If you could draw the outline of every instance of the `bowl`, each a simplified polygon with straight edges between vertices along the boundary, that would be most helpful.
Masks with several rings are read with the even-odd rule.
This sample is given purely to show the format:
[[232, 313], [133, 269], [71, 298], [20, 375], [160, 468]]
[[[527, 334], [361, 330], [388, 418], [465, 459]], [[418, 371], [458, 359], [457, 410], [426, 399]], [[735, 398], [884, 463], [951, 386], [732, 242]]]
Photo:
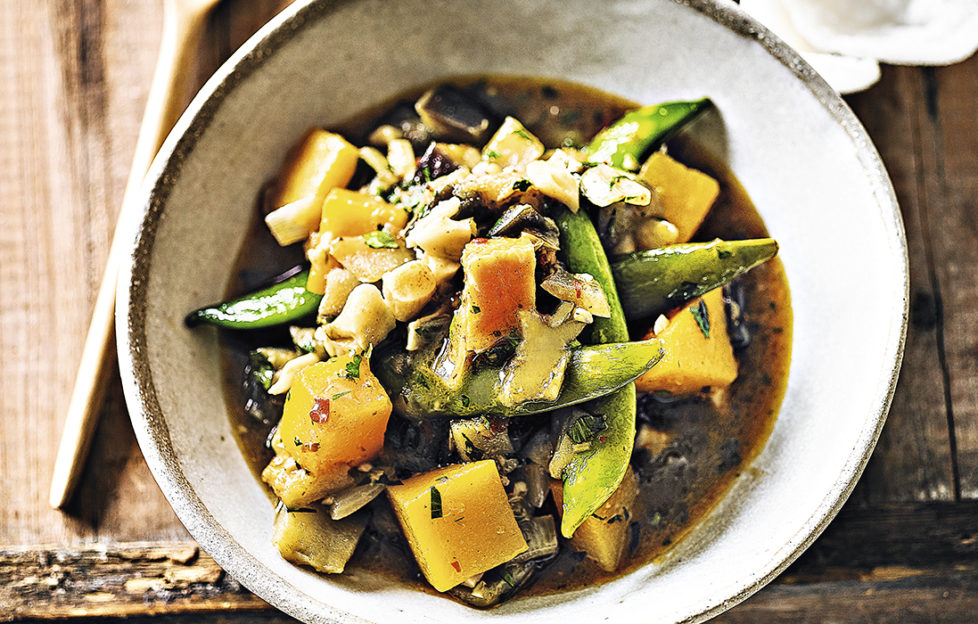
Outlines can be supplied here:
[[[906, 327], [908, 277], [905, 239], [894, 194], [873, 145], [845, 103], [790, 49], [732, 4], [717, 0], [590, 1], [461, 3], [444, 0], [300, 0], [260, 30], [210, 79], [171, 133], [151, 168], [131, 225], [131, 264], [122, 268], [117, 307], [119, 358], [132, 424], [148, 464], [181, 521], [205, 550], [236, 579], [269, 603], [305, 622], [525, 622], [651, 621], [690, 622], [708, 618], [739, 602], [774, 578], [818, 536], [849, 495], [878, 438], [896, 381]], [[326, 578], [285, 562], [271, 544], [273, 507], [239, 450], [228, 418], [216, 332], [186, 330], [182, 316], [201, 302], [221, 299], [249, 225], [260, 186], [275, 173], [288, 149], [309, 125], [333, 123], [403, 90], [444, 77], [485, 73], [550, 77], [586, 84], [645, 103], [710, 95], [720, 113], [694, 126], [695, 140], [728, 163], [752, 197], [773, 236], [778, 239], [794, 302], [794, 345], [788, 387], [778, 419], [762, 451], [708, 516], [662, 559], [608, 583], [556, 595], [519, 597], [487, 612], [370, 576]]]

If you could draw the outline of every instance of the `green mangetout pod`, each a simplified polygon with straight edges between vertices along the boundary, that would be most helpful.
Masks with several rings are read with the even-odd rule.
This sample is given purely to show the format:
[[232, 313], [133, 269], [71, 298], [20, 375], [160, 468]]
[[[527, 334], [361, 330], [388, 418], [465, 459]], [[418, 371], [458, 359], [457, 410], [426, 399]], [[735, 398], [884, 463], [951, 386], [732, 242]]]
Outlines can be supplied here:
[[611, 263], [619, 297], [626, 315], [630, 320], [657, 316], [713, 289], [725, 284], [775, 256], [778, 251], [778, 242], [769, 238], [732, 241], [715, 240], [705, 243], [685, 243], [637, 252], [616, 258]]
[[[606, 427], [599, 438], [593, 441], [589, 449], [574, 455], [563, 470], [563, 500], [560, 532], [569, 539], [583, 521], [603, 505], [619, 486], [628, 467], [634, 445], [637, 401], [635, 383], [628, 383], [616, 391], [588, 403], [585, 410], [604, 418]], [[591, 333], [591, 340], [597, 344], [628, 341], [628, 331], [622, 306], [617, 295], [615, 282], [609, 262], [592, 221], [582, 210], [574, 213], [564, 209], [554, 216], [560, 232], [560, 245], [565, 255], [568, 267], [573, 272], [590, 274], [599, 282], [607, 298], [610, 310], [610, 318], [596, 318]]]
[[233, 329], [258, 329], [293, 322], [317, 310], [323, 296], [309, 291], [305, 288], [310, 271], [305, 270], [279, 283], [263, 289], [217, 305], [203, 307], [188, 314], [185, 318], [185, 324], [191, 327], [205, 323]]
[[372, 369], [392, 398], [399, 413], [415, 418], [450, 416], [460, 418], [491, 414], [507, 417], [535, 414], [579, 403], [607, 395], [630, 383], [658, 362], [664, 354], [660, 340], [650, 340], [581, 347], [573, 350], [557, 400], [553, 402], [529, 401], [509, 408], [499, 400], [500, 366], [483, 366], [468, 374], [458, 389], [450, 389], [431, 366], [435, 353], [380, 352], [372, 356], [379, 362]]
[[647, 106], [626, 113], [622, 118], [600, 132], [594, 137], [587, 148], [589, 161], [603, 162], [619, 168], [634, 171], [638, 169], [647, 154], [659, 147], [687, 123], [712, 106], [712, 102], [708, 97], [692, 101], [679, 101]]

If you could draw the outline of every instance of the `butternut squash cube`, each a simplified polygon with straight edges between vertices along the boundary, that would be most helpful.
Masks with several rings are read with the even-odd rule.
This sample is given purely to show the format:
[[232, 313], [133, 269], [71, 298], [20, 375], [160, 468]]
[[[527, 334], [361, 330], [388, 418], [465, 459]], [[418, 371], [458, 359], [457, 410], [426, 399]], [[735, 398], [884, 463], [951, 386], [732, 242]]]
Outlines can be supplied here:
[[396, 235], [407, 225], [408, 213], [403, 209], [388, 203], [377, 197], [363, 193], [335, 187], [325, 197], [322, 208], [322, 216], [319, 229], [323, 241], [328, 242], [333, 238], [345, 236], [359, 236], [382, 229]]
[[287, 454], [279, 432], [275, 432], [272, 442], [272, 447], [276, 454], [262, 472], [262, 480], [272, 488], [276, 495], [288, 509], [302, 508], [314, 502], [322, 499], [329, 494], [353, 485], [356, 481], [349, 475], [349, 467], [345, 464], [338, 464], [329, 471], [320, 472], [315, 475], [299, 464], [292, 456]]
[[639, 177], [651, 186], [657, 193], [663, 212], [663, 218], [677, 228], [679, 235], [675, 243], [688, 242], [696, 232], [719, 194], [719, 183], [706, 174], [694, 169], [689, 168], [662, 152], [654, 152], [639, 171]]
[[526, 129], [521, 122], [514, 118], [508, 116], [490, 140], [484, 147], [482, 151], [482, 157], [489, 162], [497, 164], [503, 167], [509, 166], [516, 167], [522, 166], [541, 157], [545, 151], [543, 143]]
[[383, 247], [379, 248], [371, 247], [362, 236], [344, 236], [333, 240], [329, 246], [330, 255], [345, 269], [351, 272], [361, 283], [372, 283], [380, 281], [386, 273], [414, 259], [415, 254], [404, 246], [402, 241], [394, 241], [400, 245], [394, 248]]
[[535, 254], [533, 244], [527, 236], [518, 239], [508, 238], [476, 239], [465, 246], [461, 259], [465, 280], [459, 311], [460, 330], [465, 339], [467, 349], [478, 353], [487, 349], [512, 332], [520, 330], [519, 312], [535, 310]]
[[[573, 536], [570, 543], [575, 550], [582, 551], [602, 569], [609, 572], [616, 570], [620, 565], [628, 538], [630, 519], [635, 515], [633, 507], [637, 498], [637, 480], [631, 467], [629, 466], [621, 483], [609, 499], [578, 527]], [[551, 490], [558, 510], [562, 512], [562, 483], [558, 481], [551, 481]]]
[[378, 454], [383, 445], [385, 429], [392, 409], [392, 404], [381, 384], [369, 369], [369, 360], [358, 354], [335, 357], [327, 361], [314, 364], [302, 370], [296, 377], [287, 397], [278, 431], [283, 445], [283, 453], [293, 459], [314, 478], [324, 478], [372, 459]]
[[696, 393], [707, 387], [718, 388], [730, 385], [737, 378], [737, 364], [727, 331], [726, 316], [721, 289], [717, 288], [688, 303], [670, 318], [666, 327], [657, 333], [652, 330], [645, 336], [659, 338], [663, 341], [664, 356], [659, 363], [636, 380], [637, 389], [641, 391], [664, 391], [677, 395]]
[[352, 178], [358, 159], [358, 150], [340, 135], [312, 127], [291, 152], [278, 178], [272, 202], [275, 209], [305, 198], [316, 197], [318, 205], [332, 188], [347, 186]]
[[388, 496], [419, 565], [430, 584], [438, 591], [446, 591], [474, 575], [484, 572], [527, 550], [527, 545], [508, 502], [495, 462], [491, 459], [441, 468], [406, 479], [401, 485], [388, 487]]

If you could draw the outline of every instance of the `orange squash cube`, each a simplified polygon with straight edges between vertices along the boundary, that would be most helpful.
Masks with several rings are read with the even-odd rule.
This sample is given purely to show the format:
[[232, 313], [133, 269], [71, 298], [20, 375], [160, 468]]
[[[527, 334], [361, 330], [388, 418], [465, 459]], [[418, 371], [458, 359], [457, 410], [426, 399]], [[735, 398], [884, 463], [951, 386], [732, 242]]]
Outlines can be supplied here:
[[438, 591], [446, 591], [474, 575], [484, 572], [511, 559], [528, 548], [508, 502], [495, 462], [491, 459], [441, 468], [406, 479], [401, 485], [388, 486], [388, 496], [419, 565], [430, 584]]
[[305, 135], [302, 140], [290, 153], [285, 165], [280, 173], [272, 199], [272, 206], [277, 208], [304, 198], [315, 197], [320, 204], [332, 188], [346, 186], [352, 178], [359, 157], [358, 150], [340, 135], [312, 127]]
[[708, 175], [697, 170], [689, 168], [662, 152], [654, 152], [640, 170], [639, 177], [650, 185], [656, 191], [663, 210], [663, 218], [676, 226], [679, 234], [676, 243], [684, 243], [691, 239], [711, 208], [719, 193], [719, 183]]
[[645, 338], [659, 337], [663, 342], [664, 356], [660, 362], [636, 380], [637, 389], [646, 392], [663, 391], [678, 395], [697, 393], [706, 387], [717, 388], [730, 385], [737, 378], [737, 365], [727, 330], [725, 309], [721, 289], [717, 288], [689, 302], [670, 318], [667, 326], [658, 333], [650, 331]]
[[326, 196], [323, 204], [319, 231], [323, 240], [328, 241], [334, 238], [346, 236], [360, 236], [383, 228], [392, 234], [396, 234], [404, 228], [408, 219], [408, 213], [403, 209], [388, 203], [377, 197], [343, 188], [334, 188]]
[[391, 401], [379, 381], [370, 371], [368, 359], [359, 355], [346, 355], [310, 365], [298, 373], [288, 394], [278, 432], [281, 438], [284, 452], [314, 477], [329, 475], [373, 459], [382, 449], [387, 422], [392, 410]]
[[465, 280], [459, 311], [460, 329], [466, 340], [466, 349], [481, 353], [509, 334], [519, 329], [519, 311], [535, 311], [535, 253], [533, 245], [526, 236], [517, 239], [509, 238], [476, 239], [465, 246], [461, 259]]
[[[620, 566], [628, 538], [630, 519], [636, 516], [634, 506], [637, 499], [638, 485], [634, 470], [629, 466], [620, 485], [606, 502], [582, 523], [576, 530], [570, 542], [574, 549], [583, 552], [602, 569], [609, 572], [614, 571]], [[563, 486], [561, 481], [551, 481], [551, 490], [558, 511], [562, 511], [563, 498], [562, 494]]]

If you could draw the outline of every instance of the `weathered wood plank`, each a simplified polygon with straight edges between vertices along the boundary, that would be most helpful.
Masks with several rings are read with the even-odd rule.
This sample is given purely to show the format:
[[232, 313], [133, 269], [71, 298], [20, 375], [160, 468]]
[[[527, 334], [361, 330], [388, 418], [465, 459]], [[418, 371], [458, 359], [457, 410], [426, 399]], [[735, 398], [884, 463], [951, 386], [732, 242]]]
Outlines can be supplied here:
[[[931, 600], [945, 592], [963, 601], [959, 606], [971, 608], [978, 597], [978, 502], [898, 505], [872, 510], [856, 508], [846, 509], [820, 540], [774, 583], [738, 608], [756, 616], [765, 611], [785, 611], [773, 621], [807, 621], [799, 618], [815, 607], [824, 617], [836, 616], [846, 600], [860, 601], [882, 621], [904, 612], [921, 599]], [[192, 542], [174, 543], [167, 542], [97, 546], [73, 549], [28, 547], [0, 550], [0, 612], [11, 619], [42, 618], [108, 617], [154, 614], [207, 614], [222, 610], [226, 612], [252, 612], [270, 608], [230, 578]]]
[[926, 89], [921, 68], [884, 67], [881, 82], [867, 92], [847, 98], [874, 141], [889, 172], [903, 213], [909, 248], [911, 292], [911, 316], [903, 367], [887, 423], [867, 470], [852, 500], [867, 504], [899, 501], [953, 500], [955, 496], [955, 473], [950, 445], [939, 329], [942, 322], [941, 292], [934, 278], [934, 264], [927, 222], [928, 203], [934, 166], [933, 155], [924, 150], [935, 129], [928, 121], [926, 109]]
[[938, 147], [939, 195], [930, 202], [928, 213], [937, 280], [940, 286], [944, 309], [943, 336], [949, 398], [951, 402], [961, 497], [978, 499], [978, 359], [978, 262], [978, 115], [973, 104], [978, 100], [978, 54], [965, 63], [933, 70], [933, 114], [940, 131]]

